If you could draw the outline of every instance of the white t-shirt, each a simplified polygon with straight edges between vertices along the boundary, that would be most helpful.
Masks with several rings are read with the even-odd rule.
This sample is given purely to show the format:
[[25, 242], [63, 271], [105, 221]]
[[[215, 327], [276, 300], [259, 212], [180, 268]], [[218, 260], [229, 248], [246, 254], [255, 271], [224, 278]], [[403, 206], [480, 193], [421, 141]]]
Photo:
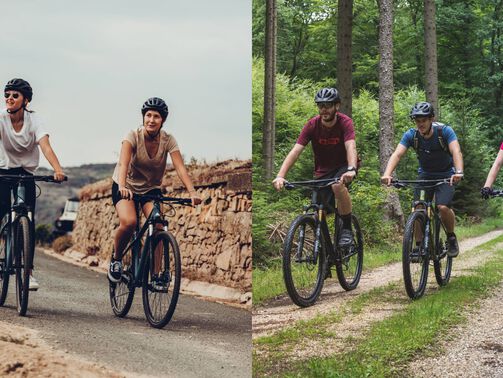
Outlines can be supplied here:
[[39, 165], [39, 152], [38, 143], [43, 136], [48, 135], [43, 126], [38, 116], [34, 113], [24, 112], [24, 121], [23, 126], [19, 133], [15, 132], [11, 122], [9, 113], [5, 110], [0, 112], [0, 168], [4, 169], [21, 167], [33, 174]]

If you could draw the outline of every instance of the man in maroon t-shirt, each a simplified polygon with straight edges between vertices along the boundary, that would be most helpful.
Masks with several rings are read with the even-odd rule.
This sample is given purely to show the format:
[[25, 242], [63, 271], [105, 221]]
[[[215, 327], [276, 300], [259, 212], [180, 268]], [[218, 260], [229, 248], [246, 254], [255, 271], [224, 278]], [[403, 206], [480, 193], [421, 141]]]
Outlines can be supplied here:
[[346, 246], [352, 243], [351, 220], [351, 212], [352, 208], [351, 199], [346, 184], [350, 183], [356, 175], [357, 155], [354, 130], [352, 119], [338, 111], [340, 104], [340, 98], [338, 92], [335, 88], [322, 88], [314, 97], [319, 110], [319, 115], [311, 119], [305, 124], [295, 145], [285, 159], [273, 183], [274, 187], [278, 190], [283, 189], [286, 175], [308, 143], [311, 142], [315, 160], [315, 170], [314, 175], [316, 179], [329, 178], [341, 178], [340, 183], [332, 185], [332, 189], [338, 204], [338, 210], [343, 222], [343, 227], [339, 240], [339, 245]]

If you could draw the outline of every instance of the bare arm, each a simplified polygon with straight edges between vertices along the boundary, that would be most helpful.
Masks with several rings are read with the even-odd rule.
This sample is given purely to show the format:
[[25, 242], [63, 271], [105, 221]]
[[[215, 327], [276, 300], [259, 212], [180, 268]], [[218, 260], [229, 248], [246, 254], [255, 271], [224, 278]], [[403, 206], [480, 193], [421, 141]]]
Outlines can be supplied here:
[[[347, 156], [348, 166], [352, 166], [352, 167], [356, 168], [357, 164], [357, 156], [356, 143], [354, 139], [353, 140], [349, 140], [345, 142], [346, 154]], [[341, 175], [341, 178], [342, 182], [347, 183], [351, 182], [356, 175], [356, 171], [348, 171]]]
[[65, 175], [57, 157], [50, 144], [48, 135], [43, 136], [38, 142], [43, 154], [47, 160], [53, 168], [55, 172], [54, 174], [54, 178], [56, 181], [60, 181], [64, 180]]
[[[461, 171], [459, 172], [463, 172], [463, 159], [460, 146], [458, 141], [456, 140], [455, 140], [450, 143], [449, 144], [449, 149], [451, 153], [453, 158], [453, 162], [456, 172]], [[455, 173], [451, 178], [451, 185], [458, 182], [462, 179], [463, 175], [462, 173], [460, 174]]]
[[170, 155], [173, 165], [176, 171], [178, 176], [188, 191], [192, 200], [192, 204], [195, 205], [201, 203], [201, 200], [195, 195], [196, 193], [192, 182], [185, 167], [182, 156], [179, 150], [173, 152], [171, 152]]
[[128, 199], [132, 199], [132, 192], [126, 188], [126, 180], [127, 172], [132, 156], [133, 148], [130, 142], [125, 139], [122, 143], [118, 165], [118, 181], [119, 191], [122, 198]]
[[385, 170], [381, 179], [382, 184], [391, 185], [392, 174], [398, 164], [400, 160], [407, 151], [407, 147], [399, 143], [397, 147], [389, 159]]
[[279, 191], [284, 185], [285, 177], [289, 170], [293, 165], [301, 154], [305, 147], [303, 145], [296, 143], [292, 149], [285, 158], [276, 178], [273, 182], [274, 187]]
[[493, 185], [500, 170], [503, 165], [503, 150], [500, 150], [488, 174], [484, 187], [487, 187], [492, 188], [492, 184]]

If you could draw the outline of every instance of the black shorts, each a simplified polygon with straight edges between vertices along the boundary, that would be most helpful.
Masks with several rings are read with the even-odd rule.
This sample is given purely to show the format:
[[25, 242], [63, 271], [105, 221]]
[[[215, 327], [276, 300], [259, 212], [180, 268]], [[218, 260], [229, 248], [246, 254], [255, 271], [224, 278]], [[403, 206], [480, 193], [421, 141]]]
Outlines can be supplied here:
[[[5, 182], [0, 181], [0, 220], [6, 214], [10, 211], [11, 205], [11, 183]], [[36, 193], [35, 188], [35, 182], [30, 180], [24, 182], [25, 188], [25, 196], [24, 201], [28, 206], [32, 210], [33, 220], [34, 222], [35, 217]], [[0, 169], [0, 175], [23, 175], [32, 176], [32, 174], [20, 167], [18, 168]], [[17, 190], [14, 191], [17, 193]]]
[[[436, 205], [442, 205], [450, 207], [455, 191], [454, 186], [452, 186], [447, 183], [429, 189], [425, 189], [426, 195], [426, 200], [431, 200], [435, 195], [435, 201]], [[429, 180], [446, 178], [450, 178], [452, 174], [448, 174], [443, 176], [433, 176], [425, 174], [421, 174], [418, 176], [418, 180]], [[420, 196], [420, 189], [415, 189], [414, 194], [414, 201], [419, 200]]]
[[[113, 181], [112, 188], [112, 199], [114, 206], [122, 199], [120, 196], [118, 184], [114, 182]], [[163, 192], [159, 189], [153, 189], [143, 194], [152, 195], [157, 195], [161, 196]], [[151, 200], [146, 199], [142, 199], [134, 202], [139, 202], [142, 207], [145, 203], [151, 202]]]
[[[335, 212], [335, 196], [333, 191], [331, 187], [326, 187], [318, 192], [317, 203], [319, 204], [323, 204], [325, 208], [329, 214]], [[347, 166], [343, 166], [332, 171], [324, 175], [314, 178], [319, 179], [340, 178], [347, 170]], [[313, 192], [313, 197], [315, 194]]]

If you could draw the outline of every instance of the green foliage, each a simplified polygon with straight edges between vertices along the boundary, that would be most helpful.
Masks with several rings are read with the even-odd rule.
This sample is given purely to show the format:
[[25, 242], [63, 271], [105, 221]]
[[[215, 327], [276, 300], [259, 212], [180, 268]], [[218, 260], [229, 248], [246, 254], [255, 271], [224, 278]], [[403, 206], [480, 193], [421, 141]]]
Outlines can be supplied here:
[[38, 244], [46, 245], [52, 241], [52, 226], [48, 224], [38, 224], [35, 229], [35, 239]]

